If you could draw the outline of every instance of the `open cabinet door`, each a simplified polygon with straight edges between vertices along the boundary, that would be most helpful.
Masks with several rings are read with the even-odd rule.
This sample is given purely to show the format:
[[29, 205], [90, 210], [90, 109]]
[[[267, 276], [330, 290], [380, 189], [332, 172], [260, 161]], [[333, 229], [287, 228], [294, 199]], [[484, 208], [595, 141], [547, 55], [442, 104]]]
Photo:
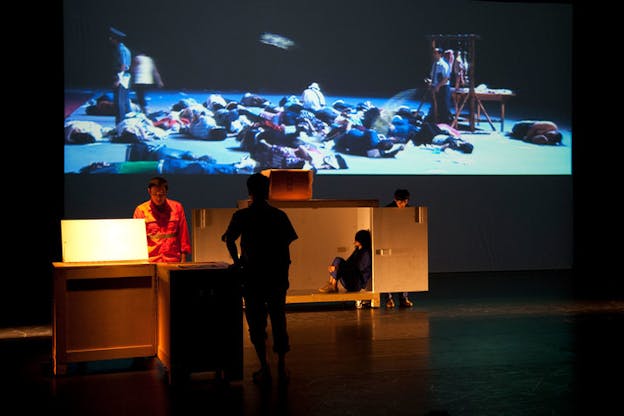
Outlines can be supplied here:
[[373, 208], [372, 234], [373, 238], [373, 291], [382, 293], [413, 292], [428, 291], [428, 252], [427, 207], [388, 208]]

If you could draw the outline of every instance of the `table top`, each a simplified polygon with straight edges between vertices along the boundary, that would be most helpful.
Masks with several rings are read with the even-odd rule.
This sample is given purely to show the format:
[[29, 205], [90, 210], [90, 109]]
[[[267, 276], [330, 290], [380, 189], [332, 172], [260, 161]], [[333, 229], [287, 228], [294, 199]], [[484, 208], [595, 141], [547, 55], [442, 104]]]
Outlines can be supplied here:
[[[486, 98], [499, 99], [511, 97], [517, 95], [512, 91], [508, 89], [475, 89], [474, 91], [477, 96], [482, 99]], [[465, 95], [469, 94], [470, 90], [469, 88], [461, 88], [457, 89], [452, 89], [452, 93], [459, 95]]]

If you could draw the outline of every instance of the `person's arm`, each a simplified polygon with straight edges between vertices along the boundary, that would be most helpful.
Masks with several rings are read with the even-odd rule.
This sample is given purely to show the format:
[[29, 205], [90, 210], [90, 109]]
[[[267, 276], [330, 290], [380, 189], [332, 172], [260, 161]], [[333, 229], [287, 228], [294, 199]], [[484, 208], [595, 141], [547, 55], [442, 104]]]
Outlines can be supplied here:
[[240, 267], [240, 259], [236, 242], [241, 233], [238, 229], [238, 218], [235, 212], [225, 232], [221, 238], [223, 242], [225, 242], [228, 252], [233, 261], [235, 267]]
[[225, 239], [227, 249], [233, 261], [235, 267], [236, 266], [240, 266], [240, 259], [238, 253], [238, 249], [235, 241], [237, 241], [226, 237], [226, 241]]
[[288, 245], [294, 241], [298, 239], [298, 235], [295, 230], [293, 225], [286, 213], [282, 211], [282, 213], [285, 219], [285, 241], [286, 239]]
[[186, 262], [187, 255], [191, 253], [191, 249], [190, 238], [187, 220], [184, 212], [184, 208], [180, 204], [180, 210], [181, 210], [180, 214], [179, 227], [180, 238], [181, 256], [181, 262]]
[[444, 75], [436, 85], [435, 87], [435, 91], [438, 92], [440, 87], [443, 85], [445, 85], [450, 78], [450, 71], [439, 71]]
[[447, 66], [446, 68], [441, 64], [435, 64], [439, 66], [438, 67], [436, 71], [436, 75], [440, 75], [441, 73], [442, 77], [439, 81], [435, 80], [432, 81], [436, 83], [435, 84], [434, 90], [436, 93], [438, 92], [440, 87], [445, 84], [450, 78], [450, 71]]

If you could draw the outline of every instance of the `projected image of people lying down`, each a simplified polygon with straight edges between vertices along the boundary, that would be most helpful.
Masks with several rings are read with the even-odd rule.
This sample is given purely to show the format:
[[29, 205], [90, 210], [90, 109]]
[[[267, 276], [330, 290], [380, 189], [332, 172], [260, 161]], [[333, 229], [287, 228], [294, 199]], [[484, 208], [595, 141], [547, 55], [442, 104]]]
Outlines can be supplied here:
[[[98, 40], [66, 37], [66, 56], [84, 53], [86, 43], [101, 45], [93, 70], [78, 70], [75, 58], [68, 61], [65, 94], [64, 142], [64, 170], [66, 174], [150, 174], [245, 175], [267, 169], [310, 169], [321, 175], [442, 175], [571, 174], [572, 138], [569, 74], [562, 77], [560, 69], [541, 66], [520, 67], [512, 62], [501, 68], [501, 57], [509, 56], [508, 50], [499, 50], [486, 24], [481, 31], [439, 33], [433, 23], [422, 24], [417, 33], [409, 30], [389, 31], [390, 22], [375, 25], [375, 34], [362, 33], [358, 42], [327, 43], [340, 31], [328, 24], [326, 33], [308, 36], [305, 25], [283, 25], [275, 22], [293, 21], [296, 10], [275, 8], [286, 19], [252, 18], [238, 37], [220, 39], [220, 51], [230, 50], [233, 56], [219, 55], [220, 68], [208, 71], [209, 77], [198, 76], [192, 68], [179, 69], [180, 57], [200, 65], [204, 63], [194, 47], [180, 42], [175, 54], [160, 40], [168, 31], [180, 34], [183, 29], [172, 20], [148, 37], [135, 23], [130, 27], [106, 14], [90, 35]], [[564, 5], [550, 5], [568, 32], [560, 40], [562, 53], [571, 49], [571, 8]], [[542, 6], [510, 4], [488, 8], [489, 13], [500, 13], [503, 17], [518, 11], [541, 17]], [[95, 18], [99, 7], [95, 1], [90, 8], [78, 8], [65, 23], [65, 32], [73, 30], [66, 22]], [[558, 78], [559, 82], [545, 83], [562, 89], [555, 94], [526, 87], [527, 82]], [[387, 13], [397, 20], [396, 8], [413, 8], [412, 1], [390, 0]], [[523, 33], [508, 41], [517, 50], [532, 44], [531, 36]], [[223, 4], [209, 13], [248, 18]], [[473, 3], [451, 2], [464, 11], [471, 10], [477, 17], [484, 10]], [[373, 16], [360, 10], [355, 12], [361, 28]], [[366, 60], [353, 61], [366, 50]], [[320, 10], [314, 15], [320, 18], [326, 15]], [[333, 46], [349, 46], [341, 52]], [[379, 57], [389, 64], [380, 66]], [[125, 10], [133, 16], [134, 7]], [[108, 49], [102, 45], [108, 36]], [[215, 55], [205, 58], [213, 63]]]

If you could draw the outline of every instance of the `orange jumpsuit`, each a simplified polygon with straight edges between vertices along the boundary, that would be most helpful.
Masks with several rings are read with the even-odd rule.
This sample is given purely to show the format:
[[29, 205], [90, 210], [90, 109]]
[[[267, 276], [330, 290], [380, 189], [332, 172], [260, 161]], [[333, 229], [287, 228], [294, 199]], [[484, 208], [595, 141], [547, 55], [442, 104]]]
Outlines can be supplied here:
[[150, 201], [145, 202], [136, 207], [133, 218], [144, 218], [146, 223], [146, 229], [149, 259], [150, 262], [172, 263], [181, 261], [181, 253], [190, 254], [191, 248], [188, 227], [183, 207], [181, 203], [168, 198], [162, 208], [156, 206]]

